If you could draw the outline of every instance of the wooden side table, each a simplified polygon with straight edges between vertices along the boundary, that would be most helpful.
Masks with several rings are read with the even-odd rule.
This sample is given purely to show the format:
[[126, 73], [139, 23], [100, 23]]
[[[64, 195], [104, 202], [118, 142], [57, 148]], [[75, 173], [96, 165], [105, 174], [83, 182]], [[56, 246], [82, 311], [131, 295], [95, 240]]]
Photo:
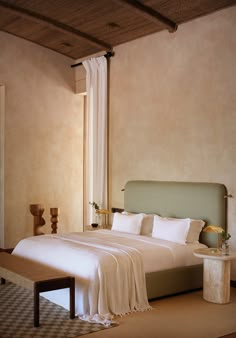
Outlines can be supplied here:
[[230, 264], [231, 260], [236, 260], [236, 252], [232, 252], [228, 255], [222, 255], [222, 253], [216, 249], [208, 248], [204, 248], [200, 249], [194, 250], [194, 254], [196, 257], [203, 258], [203, 298], [207, 301], [220, 304], [225, 304], [230, 302]]

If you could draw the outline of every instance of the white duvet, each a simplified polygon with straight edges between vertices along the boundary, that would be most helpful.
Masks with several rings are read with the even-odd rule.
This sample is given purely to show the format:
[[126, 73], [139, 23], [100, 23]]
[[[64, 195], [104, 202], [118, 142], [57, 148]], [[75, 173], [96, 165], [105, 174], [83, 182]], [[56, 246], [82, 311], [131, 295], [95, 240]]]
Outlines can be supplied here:
[[[75, 233], [37, 236], [28, 238], [20, 241], [14, 250], [13, 254], [25, 257], [48, 265], [75, 276], [75, 305], [76, 313], [80, 315], [96, 315], [106, 316], [110, 314], [123, 315], [135, 311], [144, 311], [150, 308], [147, 298], [145, 279], [145, 272], [159, 271], [180, 266], [198, 264], [202, 262], [192, 254], [193, 249], [205, 246], [201, 244], [193, 244], [183, 245], [139, 235], [133, 235], [116, 231], [104, 230], [90, 231], [82, 233]], [[44, 297], [68, 309], [69, 305], [68, 289], [63, 289], [44, 293]]]

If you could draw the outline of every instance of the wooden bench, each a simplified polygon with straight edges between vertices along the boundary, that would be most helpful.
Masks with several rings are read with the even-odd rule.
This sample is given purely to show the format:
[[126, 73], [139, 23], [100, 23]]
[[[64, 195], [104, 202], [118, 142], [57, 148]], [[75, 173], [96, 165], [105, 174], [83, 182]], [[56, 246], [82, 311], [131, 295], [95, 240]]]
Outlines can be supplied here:
[[36, 262], [14, 255], [2, 252], [0, 254], [0, 270], [1, 284], [4, 284], [6, 280], [25, 288], [33, 291], [34, 295], [34, 317], [33, 322], [35, 327], [39, 326], [40, 309], [39, 296], [40, 293], [43, 292], [66, 288], [70, 288], [70, 317], [71, 319], [75, 318], [75, 284], [74, 277], [68, 276], [54, 269]]

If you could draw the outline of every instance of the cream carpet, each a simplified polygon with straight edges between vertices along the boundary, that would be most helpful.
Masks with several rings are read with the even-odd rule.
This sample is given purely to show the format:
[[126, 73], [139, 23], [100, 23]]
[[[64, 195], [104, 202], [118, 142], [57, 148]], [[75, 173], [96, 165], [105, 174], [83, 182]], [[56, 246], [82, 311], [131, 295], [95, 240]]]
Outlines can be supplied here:
[[116, 318], [120, 325], [111, 330], [95, 332], [91, 335], [85, 335], [82, 337], [97, 338], [120, 338], [180, 338], [217, 338], [236, 331], [236, 288], [231, 288], [231, 303], [223, 305], [210, 303], [202, 299], [202, 290], [157, 300], [150, 303], [154, 309], [143, 313], [136, 313], [120, 318]]

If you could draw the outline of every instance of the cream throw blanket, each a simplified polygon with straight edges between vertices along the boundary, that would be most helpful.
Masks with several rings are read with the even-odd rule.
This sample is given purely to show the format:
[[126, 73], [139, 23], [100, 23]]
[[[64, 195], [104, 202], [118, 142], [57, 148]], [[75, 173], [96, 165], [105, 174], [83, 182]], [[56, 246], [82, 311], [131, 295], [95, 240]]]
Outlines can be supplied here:
[[[112, 315], [124, 315], [134, 311], [144, 311], [151, 308], [147, 299], [145, 277], [142, 256], [138, 250], [128, 245], [124, 245], [116, 242], [115, 236], [113, 241], [106, 241], [106, 236], [101, 234], [97, 237], [93, 232], [86, 232], [84, 233], [73, 233], [61, 235], [47, 235], [31, 237], [20, 241], [14, 250], [13, 254], [25, 257], [48, 265], [75, 276], [76, 286], [75, 297], [76, 313], [80, 315], [90, 316], [98, 315], [104, 318], [108, 318]], [[68, 290], [65, 289], [56, 291], [44, 293], [45, 297], [54, 302], [66, 308], [69, 308], [68, 299]]]

